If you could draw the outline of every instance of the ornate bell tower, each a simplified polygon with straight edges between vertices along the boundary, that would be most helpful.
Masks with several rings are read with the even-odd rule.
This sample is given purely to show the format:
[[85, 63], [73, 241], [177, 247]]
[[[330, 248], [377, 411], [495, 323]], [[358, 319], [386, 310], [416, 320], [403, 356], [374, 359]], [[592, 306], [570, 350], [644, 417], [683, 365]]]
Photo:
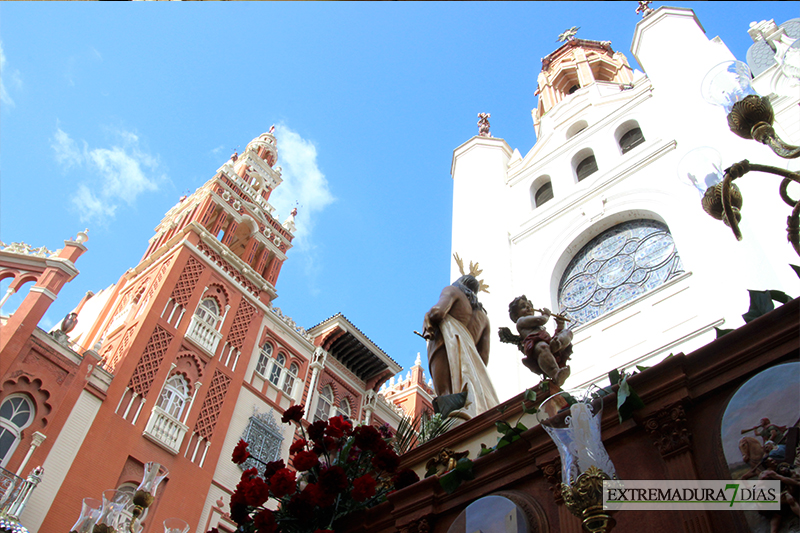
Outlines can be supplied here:
[[[293, 238], [295, 211], [281, 224], [268, 200], [271, 193], [282, 181], [273, 127], [249, 143], [242, 155], [234, 154], [213, 176], [190, 196], [181, 198], [158, 225], [140, 262], [122, 276], [117, 284], [94, 295], [81, 310], [77, 328], [71, 332], [71, 342], [84, 347], [92, 346], [109, 377], [107, 389], [84, 394], [75, 409], [96, 413], [79, 450], [55, 450], [47, 467], [63, 470], [64, 482], [49, 495], [45, 486], [37, 497], [54, 502], [39, 530], [60, 530], [58, 516], [79, 507], [89, 478], [95, 486], [120, 487], [141, 477], [142, 464], [152, 459], [168, 467], [171, 477], [198, 489], [198, 494], [209, 489], [245, 380], [245, 372], [256, 349], [265, 316], [272, 316], [271, 301], [277, 296], [275, 285]], [[181, 498], [164, 498], [150, 512], [159, 516], [201, 516], [203, 501], [199, 497], [184, 505]]]

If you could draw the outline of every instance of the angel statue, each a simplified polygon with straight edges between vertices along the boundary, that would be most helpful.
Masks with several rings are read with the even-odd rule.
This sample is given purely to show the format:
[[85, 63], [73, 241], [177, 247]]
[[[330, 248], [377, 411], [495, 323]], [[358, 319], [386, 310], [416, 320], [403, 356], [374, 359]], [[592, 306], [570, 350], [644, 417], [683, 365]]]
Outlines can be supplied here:
[[[570, 375], [570, 367], [566, 364], [572, 352], [572, 331], [564, 325], [569, 320], [561, 315], [553, 313], [548, 308], [534, 309], [533, 304], [523, 295], [514, 299], [509, 305], [509, 316], [516, 325], [519, 335], [514, 335], [508, 327], [500, 328], [499, 333], [501, 342], [516, 344], [525, 356], [521, 362], [533, 372], [548, 377], [561, 387]], [[552, 337], [546, 330], [544, 326], [552, 316], [556, 322], [556, 328]]]

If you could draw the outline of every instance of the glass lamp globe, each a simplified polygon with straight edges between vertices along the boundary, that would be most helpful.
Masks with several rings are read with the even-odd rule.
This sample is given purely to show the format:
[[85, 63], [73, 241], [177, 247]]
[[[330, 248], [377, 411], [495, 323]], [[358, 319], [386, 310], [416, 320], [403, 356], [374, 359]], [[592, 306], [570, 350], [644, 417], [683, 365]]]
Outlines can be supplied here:
[[701, 92], [704, 99], [711, 104], [722, 106], [729, 115], [735, 103], [736, 103], [751, 95], [757, 95], [752, 86], [752, 75], [750, 69], [746, 63], [739, 61], [727, 61], [714, 66], [706, 75], [701, 84]]
[[707, 189], [723, 181], [724, 177], [722, 166], [722, 159], [720, 153], [715, 149], [707, 146], [703, 146], [694, 149], [686, 153], [679, 163], [677, 168], [678, 178], [681, 183], [696, 190], [700, 197], [704, 195]]

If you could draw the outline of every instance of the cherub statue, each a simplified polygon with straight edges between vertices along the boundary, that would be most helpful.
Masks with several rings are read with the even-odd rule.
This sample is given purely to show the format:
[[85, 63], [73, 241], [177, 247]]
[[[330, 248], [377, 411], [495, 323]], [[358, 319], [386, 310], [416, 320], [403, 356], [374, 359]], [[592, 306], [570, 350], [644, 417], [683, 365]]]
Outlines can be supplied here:
[[[572, 331], [564, 326], [568, 319], [560, 315], [551, 313], [550, 309], [544, 308], [540, 310], [534, 309], [533, 304], [523, 295], [514, 299], [509, 305], [509, 316], [516, 324], [519, 335], [515, 335], [507, 328], [500, 328], [500, 338], [502, 342], [516, 343], [526, 357], [522, 359], [523, 364], [533, 372], [550, 377], [560, 388], [570, 375], [570, 368], [566, 364], [572, 352]], [[556, 329], [552, 337], [543, 327], [552, 316], [556, 321]], [[537, 315], [537, 311], [542, 314]]]

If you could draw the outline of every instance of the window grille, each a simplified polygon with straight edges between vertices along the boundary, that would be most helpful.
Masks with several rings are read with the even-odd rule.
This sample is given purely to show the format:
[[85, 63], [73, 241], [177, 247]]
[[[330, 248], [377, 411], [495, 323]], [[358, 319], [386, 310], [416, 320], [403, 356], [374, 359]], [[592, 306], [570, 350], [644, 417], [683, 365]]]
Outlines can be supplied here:
[[[271, 411], [267, 413], [257, 413], [251, 416], [242, 438], [248, 445], [248, 452], [255, 458], [266, 463], [279, 459], [283, 439], [283, 435], [280, 428]], [[263, 475], [265, 465], [249, 457], [245, 462], [238, 466], [243, 470], [255, 468]]]

